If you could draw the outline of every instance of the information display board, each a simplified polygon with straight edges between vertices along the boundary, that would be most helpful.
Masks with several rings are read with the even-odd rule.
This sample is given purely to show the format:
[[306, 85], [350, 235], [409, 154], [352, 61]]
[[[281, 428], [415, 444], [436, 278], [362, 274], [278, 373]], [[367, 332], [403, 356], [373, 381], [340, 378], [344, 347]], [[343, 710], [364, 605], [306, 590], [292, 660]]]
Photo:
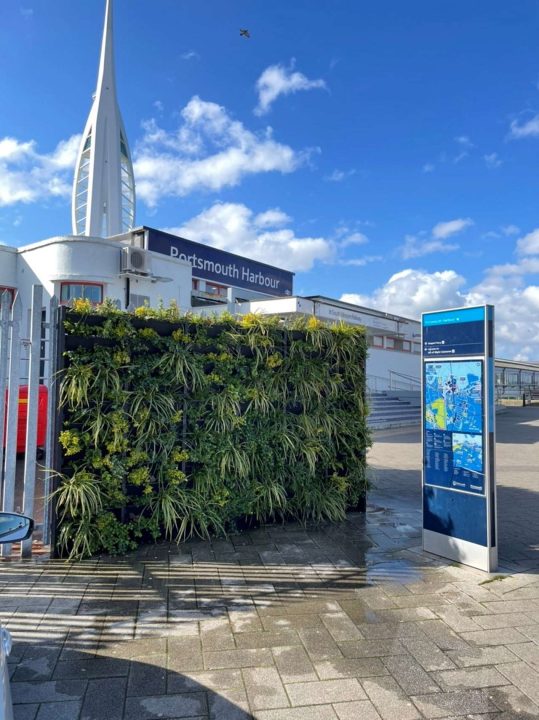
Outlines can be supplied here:
[[423, 341], [423, 542], [425, 550], [490, 571], [497, 565], [494, 460], [494, 359], [493, 336], [494, 309], [492, 305], [424, 314], [422, 319]]

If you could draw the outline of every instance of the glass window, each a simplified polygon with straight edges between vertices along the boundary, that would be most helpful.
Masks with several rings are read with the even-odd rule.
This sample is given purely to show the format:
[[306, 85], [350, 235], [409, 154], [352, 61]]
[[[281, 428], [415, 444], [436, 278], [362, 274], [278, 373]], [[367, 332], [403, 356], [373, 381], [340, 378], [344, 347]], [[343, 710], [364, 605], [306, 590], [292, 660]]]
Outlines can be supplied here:
[[402, 344], [402, 349], [407, 352], [410, 352], [411, 349], [411, 345], [410, 341], [408, 341], [404, 340]]
[[206, 292], [210, 294], [221, 296], [226, 296], [227, 292], [227, 287], [207, 282], [206, 283]]
[[383, 347], [383, 337], [374, 335], [373, 338], [373, 346], [376, 347]]
[[394, 349], [395, 347], [395, 343], [394, 339], [390, 337], [386, 337], [385, 340], [385, 347], [388, 349]]
[[90, 300], [94, 304], [102, 303], [103, 299], [103, 285], [94, 283], [76, 283], [66, 282], [61, 284], [61, 291], [60, 300], [62, 303], [66, 303], [72, 300], [81, 298]]
[[6, 291], [10, 294], [11, 298], [10, 305], [12, 305], [15, 297], [15, 289], [11, 287], [1, 286], [0, 287], [0, 300], [3, 293]]

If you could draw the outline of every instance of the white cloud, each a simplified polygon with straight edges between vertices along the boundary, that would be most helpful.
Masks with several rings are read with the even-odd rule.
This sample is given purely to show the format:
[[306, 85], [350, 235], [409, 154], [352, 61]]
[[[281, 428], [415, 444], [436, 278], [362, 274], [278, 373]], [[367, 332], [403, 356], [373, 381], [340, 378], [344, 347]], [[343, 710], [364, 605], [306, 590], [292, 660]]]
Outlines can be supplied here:
[[199, 53], [193, 50], [189, 50], [189, 51], [182, 53], [180, 56], [181, 59], [187, 61], [196, 59], [196, 60], [200, 59], [200, 57]]
[[455, 251], [459, 249], [459, 244], [446, 242], [448, 238], [462, 231], [475, 223], [469, 218], [464, 219], [457, 219], [438, 223], [432, 228], [430, 236], [423, 230], [416, 235], [406, 235], [404, 243], [399, 249], [402, 259], [408, 259], [415, 258], [438, 252], [445, 253]]
[[463, 304], [463, 297], [460, 291], [465, 282], [464, 278], [452, 270], [430, 273], [419, 270], [405, 269], [391, 276], [385, 285], [378, 289], [371, 295], [345, 294], [341, 296], [341, 300], [379, 309], [408, 317], [418, 318], [422, 312], [441, 307], [455, 307]]
[[487, 168], [494, 169], [502, 165], [503, 161], [499, 159], [498, 154], [494, 152], [490, 154], [485, 154], [483, 157]]
[[51, 153], [38, 153], [36, 141], [21, 142], [9, 136], [0, 139], [0, 206], [7, 206], [19, 203], [32, 203], [52, 197], [70, 197], [74, 167], [80, 142], [80, 135], [75, 135], [67, 140], [61, 141]]
[[513, 224], [508, 224], [510, 225], [503, 226], [500, 228], [503, 234], [507, 236], [518, 235], [520, 232], [520, 228], [517, 226]]
[[485, 279], [466, 293], [466, 304], [471, 305], [489, 303], [495, 305], [496, 349], [496, 356], [539, 361], [539, 337], [538, 288], [533, 285], [526, 286], [526, 267], [521, 268], [521, 272], [516, 273], [509, 267], [510, 272], [504, 274], [501, 266], [486, 271]]
[[471, 141], [469, 137], [465, 135], [461, 135], [454, 138], [457, 143], [462, 147], [470, 149], [475, 147], [475, 146]]
[[280, 211], [272, 209], [256, 215], [246, 205], [234, 203], [217, 203], [187, 221], [182, 227], [168, 229], [168, 231], [193, 240], [273, 265], [295, 271], [308, 271], [316, 261], [328, 261], [332, 259], [335, 250], [332, 242], [321, 237], [298, 237], [293, 230], [281, 225], [290, 222], [290, 218]]
[[527, 283], [527, 275], [536, 275], [539, 271], [539, 258], [523, 258], [519, 263], [491, 267], [487, 270], [482, 281], [474, 286], [467, 288], [465, 278], [452, 270], [429, 273], [421, 270], [406, 269], [391, 276], [386, 283], [369, 295], [346, 293], [341, 296], [342, 300], [418, 319], [421, 312], [460, 306], [491, 304], [495, 305], [496, 329], [496, 356], [539, 361], [539, 286]]
[[539, 135], [539, 114], [537, 114], [525, 122], [521, 124], [516, 120], [511, 121], [509, 136], [514, 139], [520, 139], [528, 137], [535, 137]]
[[402, 257], [405, 259], [419, 257], [436, 252], [450, 252], [458, 249], [460, 245], [447, 243], [442, 240], [423, 240], [411, 235], [406, 235], [404, 245], [400, 248]]
[[460, 218], [454, 220], [437, 223], [432, 229], [432, 236], [437, 239], [444, 239], [462, 231], [474, 224], [473, 220], [469, 218], [464, 219]]
[[326, 84], [323, 79], [309, 80], [306, 76], [299, 72], [294, 70], [295, 61], [293, 58], [288, 68], [280, 64], [270, 66], [263, 71], [256, 83], [256, 89], [258, 93], [258, 104], [253, 111], [257, 115], [262, 115], [268, 112], [273, 102], [281, 95], [286, 95], [302, 91], [319, 88], [325, 88]]
[[425, 163], [422, 167], [422, 171], [425, 173], [430, 173], [434, 171], [435, 167], [435, 165], [431, 163]]
[[154, 120], [144, 123], [144, 136], [136, 145], [134, 155], [134, 168], [137, 181], [137, 195], [151, 207], [156, 206], [160, 199], [167, 196], [184, 196], [195, 191], [217, 191], [223, 188], [238, 185], [245, 176], [268, 172], [290, 173], [307, 161], [315, 149], [297, 152], [290, 147], [274, 141], [270, 127], [261, 135], [247, 130], [242, 123], [232, 118], [224, 107], [212, 102], [206, 102], [195, 95], [181, 111], [181, 125], [173, 133], [160, 128]]
[[291, 222], [291, 218], [285, 213], [278, 208], [274, 208], [258, 214], [254, 219], [254, 225], [258, 228], [274, 227], [273, 228], [288, 224]]
[[323, 179], [333, 182], [340, 182], [347, 178], [353, 176], [357, 171], [353, 169], [346, 171], [335, 169], [332, 173]]
[[466, 151], [462, 151], [453, 158], [453, 163], [456, 164], [460, 163], [461, 161], [467, 157], [468, 157], [469, 153]]
[[369, 242], [368, 237], [364, 234], [360, 232], [353, 232], [352, 234], [347, 234], [339, 239], [338, 244], [342, 248], [353, 246], [363, 245]]
[[522, 255], [534, 255], [539, 254], [539, 227], [523, 237], [517, 241], [517, 252]]
[[370, 263], [380, 261], [384, 259], [383, 256], [378, 255], [376, 256], [365, 256], [360, 258], [344, 259], [338, 261], [338, 264], [345, 266], [351, 266], [362, 267]]
[[523, 297], [534, 306], [536, 310], [539, 310], [539, 286], [528, 286], [522, 293]]
[[498, 276], [506, 277], [513, 276], [515, 277], [530, 274], [539, 273], [539, 258], [529, 257], [525, 257], [518, 262], [492, 266], [488, 270], [489, 275], [493, 277]]

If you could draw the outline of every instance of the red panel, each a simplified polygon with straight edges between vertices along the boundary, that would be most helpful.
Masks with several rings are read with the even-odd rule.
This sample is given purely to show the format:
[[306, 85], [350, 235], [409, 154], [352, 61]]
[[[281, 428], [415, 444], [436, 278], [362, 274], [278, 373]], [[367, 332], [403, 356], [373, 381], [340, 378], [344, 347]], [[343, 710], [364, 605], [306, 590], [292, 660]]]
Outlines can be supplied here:
[[[17, 453], [24, 453], [26, 442], [27, 406], [28, 404], [28, 386], [19, 386], [18, 422], [17, 420]], [[46, 386], [39, 385], [38, 406], [37, 441], [38, 448], [44, 448], [46, 440], [47, 418], [48, 390]], [[6, 392], [6, 423], [7, 421], [7, 390]], [[4, 433], [4, 448], [5, 446], [5, 431]]]

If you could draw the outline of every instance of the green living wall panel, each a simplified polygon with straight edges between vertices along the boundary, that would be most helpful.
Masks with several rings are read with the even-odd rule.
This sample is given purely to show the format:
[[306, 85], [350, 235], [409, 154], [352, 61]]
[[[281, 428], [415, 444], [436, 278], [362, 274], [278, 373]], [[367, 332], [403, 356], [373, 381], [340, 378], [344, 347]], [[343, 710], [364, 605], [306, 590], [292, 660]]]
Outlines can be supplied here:
[[107, 303], [96, 311], [82, 302], [62, 315], [63, 368], [61, 372], [60, 409], [62, 419], [58, 483], [55, 492], [57, 550], [61, 555], [87, 556], [100, 552], [124, 552], [150, 539], [185, 539], [195, 534], [205, 537], [225, 534], [250, 525], [291, 518], [307, 521], [342, 521], [347, 510], [364, 507], [367, 484], [365, 455], [369, 440], [366, 421], [365, 388], [366, 339], [363, 329], [344, 325], [326, 325], [313, 318], [285, 325], [276, 318], [248, 315], [241, 318], [181, 316], [173, 309], [141, 309], [132, 314], [117, 311]]

